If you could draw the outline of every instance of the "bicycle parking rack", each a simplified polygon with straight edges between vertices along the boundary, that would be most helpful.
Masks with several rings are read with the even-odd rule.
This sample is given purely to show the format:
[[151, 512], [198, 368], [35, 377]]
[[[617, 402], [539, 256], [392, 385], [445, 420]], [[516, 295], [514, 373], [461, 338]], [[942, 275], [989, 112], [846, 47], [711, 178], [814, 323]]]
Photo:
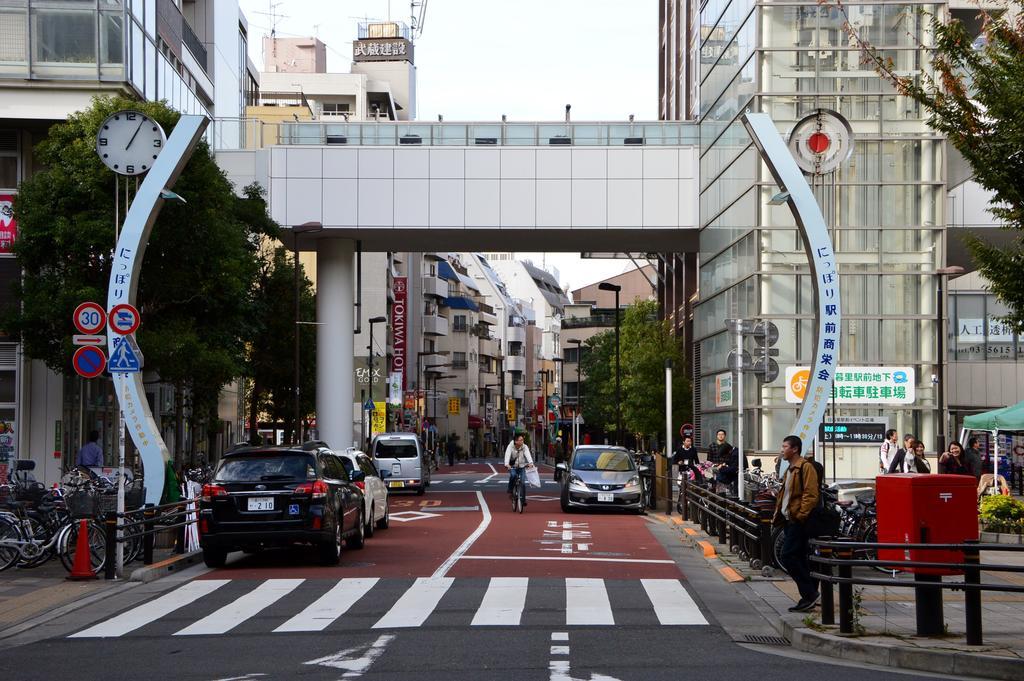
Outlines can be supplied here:
[[[1024, 585], [981, 583], [982, 572], [1024, 573], [1024, 566], [980, 563], [980, 552], [1024, 552], [1022, 545], [986, 544], [970, 541], [959, 544], [877, 543], [856, 542], [827, 538], [810, 540], [810, 545], [819, 552], [809, 559], [820, 568], [810, 574], [821, 584], [822, 624], [835, 625], [833, 584], [838, 584], [839, 600], [839, 631], [844, 634], [854, 634], [854, 585], [915, 588], [918, 636], [942, 635], [944, 629], [942, 599], [942, 589], [963, 590], [967, 645], [983, 645], [981, 594], [985, 591], [1024, 593]], [[948, 551], [963, 551], [963, 561], [959, 563], [902, 560], [896, 561], [853, 559], [854, 549], [877, 550], [882, 549]], [[879, 566], [909, 570], [917, 568], [935, 568], [960, 572], [964, 580], [944, 582], [940, 576], [916, 573], [913, 580], [854, 577], [853, 567]]]
[[[679, 508], [683, 520], [691, 520], [700, 524], [705, 533], [718, 538], [719, 544], [726, 545], [736, 551], [754, 570], [774, 565], [771, 542], [772, 534], [772, 514], [774, 509], [760, 509], [742, 502], [736, 497], [719, 494], [701, 486], [689, 483], [684, 476], [678, 499]], [[669, 499], [669, 513], [671, 513], [671, 499]]]

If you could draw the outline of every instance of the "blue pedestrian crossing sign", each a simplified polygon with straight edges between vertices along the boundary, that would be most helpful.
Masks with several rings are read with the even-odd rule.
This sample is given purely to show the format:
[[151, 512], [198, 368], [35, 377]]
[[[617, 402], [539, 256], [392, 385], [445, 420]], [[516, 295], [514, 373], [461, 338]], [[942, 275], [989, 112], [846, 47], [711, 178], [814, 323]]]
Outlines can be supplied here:
[[364, 404], [362, 408], [366, 411], [375, 411], [375, 405], [372, 399], [368, 398]]
[[108, 368], [111, 373], [132, 373], [141, 371], [142, 365], [141, 358], [141, 354], [133, 342], [133, 337], [128, 336], [114, 338], [114, 348], [108, 363]]

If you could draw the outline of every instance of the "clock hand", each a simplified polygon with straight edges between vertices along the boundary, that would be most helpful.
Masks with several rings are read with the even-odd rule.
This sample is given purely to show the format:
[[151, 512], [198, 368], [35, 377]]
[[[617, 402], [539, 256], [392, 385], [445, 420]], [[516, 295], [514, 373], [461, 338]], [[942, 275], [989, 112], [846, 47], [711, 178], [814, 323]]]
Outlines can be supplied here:
[[142, 121], [137, 128], [134, 134], [133, 134], [125, 148], [126, 151], [131, 145], [141, 129], [141, 128], [145, 121]]

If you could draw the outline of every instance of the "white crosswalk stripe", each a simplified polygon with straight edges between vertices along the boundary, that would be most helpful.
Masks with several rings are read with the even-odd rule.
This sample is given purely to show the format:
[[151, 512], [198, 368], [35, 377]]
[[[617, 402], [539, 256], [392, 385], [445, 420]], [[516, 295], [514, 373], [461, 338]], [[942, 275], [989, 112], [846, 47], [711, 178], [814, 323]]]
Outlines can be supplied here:
[[566, 578], [566, 625], [614, 625], [614, 618], [604, 580], [592, 578]]
[[[177, 612], [178, 621], [190, 605], [199, 613], [196, 620], [182, 629], [175, 619], [162, 625], [162, 636], [175, 623], [176, 635], [187, 636], [228, 634], [302, 586], [295, 603], [310, 603], [298, 612], [286, 612], [287, 601], [275, 609], [275, 613], [262, 616], [273, 633], [320, 632], [351, 617], [377, 617], [372, 629], [394, 629], [430, 626], [427, 620], [435, 613], [447, 594], [465, 585], [479, 595], [479, 579], [419, 578], [398, 594], [393, 587], [396, 581], [373, 578], [348, 578], [337, 580], [269, 579], [261, 583], [238, 580], [196, 580], [75, 634], [70, 638], [96, 638], [146, 634], [145, 626], [159, 624], [162, 618]], [[706, 618], [678, 579], [638, 579], [646, 598], [642, 597], [636, 580], [608, 580], [592, 578], [565, 578], [564, 622], [566, 626], [608, 626], [616, 623], [614, 602], [623, 607], [628, 592], [632, 618], [665, 626], [708, 625]], [[473, 627], [530, 625], [528, 596], [533, 579], [524, 577], [491, 577], [467, 625]], [[213, 606], [203, 606], [203, 599], [218, 592], [230, 594], [233, 600], [208, 615]], [[554, 583], [546, 578], [538, 588], [548, 594]], [[609, 598], [609, 588], [618, 590], [615, 598]], [[636, 614], [648, 607], [647, 614]]]
[[119, 637], [152, 622], [205, 596], [226, 584], [231, 580], [207, 580], [190, 582], [171, 592], [121, 614], [111, 619], [72, 635], [71, 638], [102, 637]]
[[472, 621], [472, 626], [491, 625], [519, 625], [525, 604], [528, 586], [528, 578], [504, 578], [496, 577], [491, 579], [483, 600]]
[[268, 579], [252, 591], [204, 618], [175, 633], [180, 636], [196, 635], [223, 634], [255, 615], [289, 593], [302, 583], [304, 579]]
[[304, 610], [273, 631], [277, 632], [321, 631], [346, 612], [356, 601], [367, 593], [379, 580], [378, 578], [351, 578], [344, 579]]
[[454, 581], [454, 578], [418, 578], [414, 584], [377, 623], [373, 625], [373, 629], [418, 627], [427, 619]]

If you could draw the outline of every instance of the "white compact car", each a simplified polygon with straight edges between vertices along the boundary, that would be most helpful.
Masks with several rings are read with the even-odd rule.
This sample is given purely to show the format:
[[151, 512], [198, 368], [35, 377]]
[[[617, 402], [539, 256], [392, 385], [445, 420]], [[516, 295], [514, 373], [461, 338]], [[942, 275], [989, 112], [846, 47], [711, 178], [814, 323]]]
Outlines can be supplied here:
[[363, 491], [364, 505], [364, 518], [366, 519], [365, 536], [370, 538], [376, 529], [386, 529], [389, 525], [389, 505], [388, 490], [383, 478], [391, 477], [391, 471], [384, 469], [378, 470], [373, 461], [360, 450], [353, 448], [338, 453], [353, 483]]

